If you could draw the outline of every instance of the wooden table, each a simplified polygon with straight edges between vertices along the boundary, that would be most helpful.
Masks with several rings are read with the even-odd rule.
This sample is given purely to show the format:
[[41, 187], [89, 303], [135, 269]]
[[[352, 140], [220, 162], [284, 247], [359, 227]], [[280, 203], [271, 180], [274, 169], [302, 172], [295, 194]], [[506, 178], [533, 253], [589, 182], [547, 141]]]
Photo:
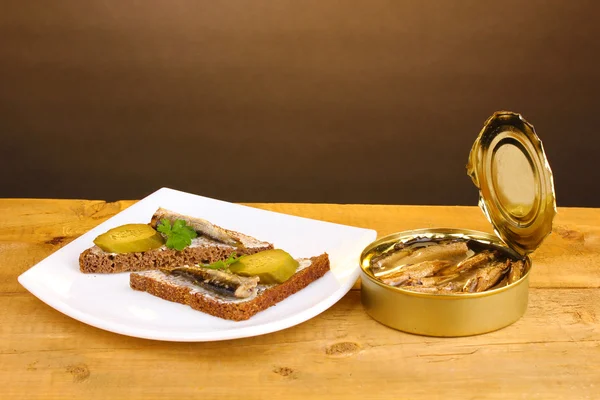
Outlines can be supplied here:
[[[130, 205], [133, 201], [33, 200], [0, 200], [0, 399], [72, 398], [101, 399], [201, 398], [288, 399], [315, 397], [338, 399], [386, 397], [390, 398], [599, 399], [600, 391], [600, 209], [562, 208], [556, 218], [554, 232], [534, 255], [529, 308], [525, 316], [515, 324], [499, 331], [474, 337], [445, 339], [410, 335], [380, 325], [365, 314], [360, 303], [359, 284], [334, 306], [310, 321], [283, 331], [253, 338], [213, 343], [172, 343], [138, 339], [103, 331], [73, 320], [44, 304], [17, 284], [17, 276], [54, 251], [101, 222]], [[250, 204], [255, 207], [377, 230], [380, 236], [402, 230], [434, 226], [459, 227], [490, 231], [490, 226], [476, 207], [443, 207], [304, 204]]]

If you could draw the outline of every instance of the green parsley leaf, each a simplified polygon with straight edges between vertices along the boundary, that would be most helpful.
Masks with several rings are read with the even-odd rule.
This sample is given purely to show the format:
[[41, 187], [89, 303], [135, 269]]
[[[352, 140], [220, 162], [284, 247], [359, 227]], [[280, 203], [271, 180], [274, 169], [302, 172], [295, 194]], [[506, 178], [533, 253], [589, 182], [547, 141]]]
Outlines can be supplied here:
[[216, 261], [216, 262], [209, 264], [201, 264], [202, 267], [213, 269], [226, 269], [232, 264], [239, 260], [240, 257], [236, 257], [236, 253], [231, 253], [229, 257], [225, 260]]
[[188, 226], [184, 220], [177, 220], [171, 225], [170, 221], [164, 218], [157, 227], [157, 231], [161, 232], [166, 236], [167, 240], [165, 244], [168, 248], [174, 249], [180, 251], [191, 245], [192, 239], [197, 237], [197, 233], [192, 227]]
[[164, 235], [168, 235], [171, 231], [171, 225], [170, 221], [166, 219], [162, 219], [158, 225], [157, 226], [157, 231], [166, 234]]
[[173, 230], [179, 230], [186, 226], [186, 222], [184, 220], [178, 219], [173, 224]]

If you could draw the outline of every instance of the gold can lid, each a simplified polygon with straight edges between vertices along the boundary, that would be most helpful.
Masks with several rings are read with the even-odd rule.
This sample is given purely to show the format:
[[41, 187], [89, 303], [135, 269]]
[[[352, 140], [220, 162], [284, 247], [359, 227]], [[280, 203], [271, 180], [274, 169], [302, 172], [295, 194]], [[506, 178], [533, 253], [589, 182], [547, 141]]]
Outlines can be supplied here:
[[493, 226], [496, 233], [511, 249], [524, 256], [534, 251], [552, 230], [552, 222], [556, 213], [556, 205], [553, 176], [541, 142], [534, 129], [519, 113], [500, 111], [493, 114], [486, 122], [471, 150], [467, 167], [468, 174], [479, 189], [480, 195], [479, 206]]

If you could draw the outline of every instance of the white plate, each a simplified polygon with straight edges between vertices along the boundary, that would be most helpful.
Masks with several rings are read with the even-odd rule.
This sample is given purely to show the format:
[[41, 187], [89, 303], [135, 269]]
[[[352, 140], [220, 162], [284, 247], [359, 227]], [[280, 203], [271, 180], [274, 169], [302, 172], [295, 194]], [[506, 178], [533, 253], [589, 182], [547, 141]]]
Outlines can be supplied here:
[[[96, 227], [51, 255], [18, 277], [19, 283], [41, 300], [62, 313], [87, 324], [116, 333], [143, 338], [171, 341], [214, 341], [254, 336], [277, 331], [299, 324], [328, 309], [350, 290], [359, 275], [359, 256], [362, 249], [376, 238], [375, 231], [314, 220], [256, 209], [169, 189], [162, 188]], [[160, 206], [182, 214], [204, 218], [220, 226], [247, 234], [274, 244], [276, 248], [284, 249], [297, 258], [315, 256], [327, 251], [331, 262], [331, 271], [296, 294], [245, 321], [237, 322], [220, 319], [192, 309], [188, 306], [163, 300], [146, 293], [132, 290], [129, 286], [129, 273], [112, 274], [83, 274], [79, 271], [78, 258], [81, 252], [92, 246], [95, 237], [113, 227], [128, 223], [146, 223]]]

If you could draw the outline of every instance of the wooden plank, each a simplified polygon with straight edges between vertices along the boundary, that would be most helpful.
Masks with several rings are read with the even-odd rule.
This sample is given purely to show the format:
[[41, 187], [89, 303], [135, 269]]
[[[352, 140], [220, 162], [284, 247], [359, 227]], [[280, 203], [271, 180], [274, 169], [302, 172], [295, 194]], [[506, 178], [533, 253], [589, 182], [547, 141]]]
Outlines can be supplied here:
[[29, 399], [83, 397], [88, 399], [119, 398], [169, 398], [194, 395], [198, 396], [260, 399], [266, 397], [293, 399], [313, 396], [337, 399], [382, 395], [411, 398], [456, 398], [461, 393], [471, 393], [472, 397], [493, 399], [516, 398], [538, 399], [593, 398], [597, 395], [600, 372], [600, 292], [596, 289], [532, 289], [529, 310], [520, 321], [502, 330], [481, 336], [447, 339], [410, 335], [390, 329], [369, 318], [360, 306], [359, 292], [351, 292], [335, 306], [314, 319], [293, 328], [263, 336], [225, 342], [199, 343], [173, 343], [142, 340], [108, 333], [72, 320], [25, 294], [0, 297], [2, 344], [0, 355], [0, 385], [9, 389], [3, 393], [13, 399], [26, 392]]
[[64, 244], [85, 232], [134, 203], [133, 201], [123, 201], [113, 202], [78, 200], [18, 199], [0, 199], [0, 241], [16, 241], [36, 243], [50, 241], [55, 245]]
[[[4, 388], [2, 398], [66, 398], [71, 396], [89, 398], [170, 398], [183, 396], [264, 398], [274, 396], [282, 398], [329, 397], [333, 399], [358, 397], [459, 398], [524, 398], [531, 399], [596, 398], [600, 379], [600, 293], [597, 272], [600, 250], [600, 209], [560, 209], [554, 232], [534, 256], [535, 268], [528, 312], [516, 324], [496, 332], [474, 337], [448, 339], [423, 337], [395, 331], [379, 324], [367, 316], [361, 305], [358, 291], [352, 291], [326, 312], [296, 327], [264, 336], [224, 342], [200, 343], [172, 343], [144, 340], [112, 334], [80, 323], [48, 307], [17, 284], [16, 277], [35, 263], [81, 234], [133, 203], [129, 201], [111, 203], [77, 200], [0, 200], [0, 387]], [[400, 230], [437, 226], [460, 227], [489, 231], [489, 226], [478, 209], [471, 207], [447, 207], [281, 204], [252, 204], [260, 208], [340, 223], [377, 229], [380, 236]]]

